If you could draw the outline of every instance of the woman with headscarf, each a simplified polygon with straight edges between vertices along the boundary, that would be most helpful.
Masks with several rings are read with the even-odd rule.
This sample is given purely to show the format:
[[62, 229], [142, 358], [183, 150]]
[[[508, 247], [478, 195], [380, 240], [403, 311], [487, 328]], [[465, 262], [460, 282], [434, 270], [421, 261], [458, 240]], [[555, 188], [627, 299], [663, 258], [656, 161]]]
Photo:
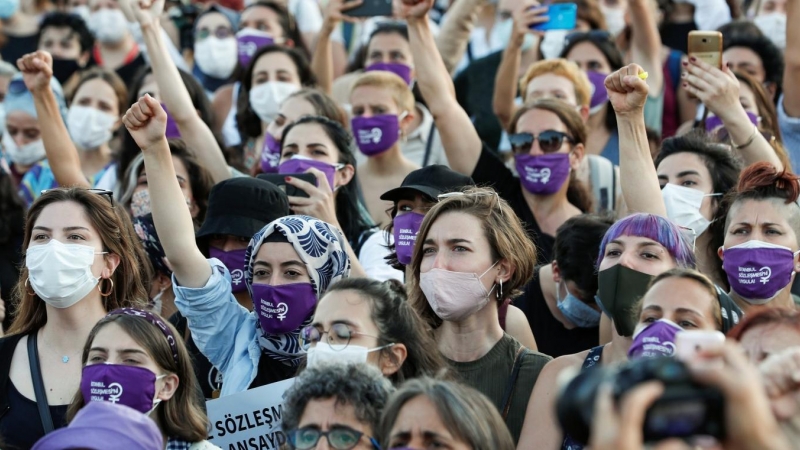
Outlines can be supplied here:
[[173, 281], [177, 307], [187, 319], [194, 340], [198, 347], [223, 375], [224, 383], [220, 394], [226, 395], [286, 379], [294, 375], [305, 354], [299, 342], [300, 329], [309, 324], [318, 300], [330, 284], [350, 274], [350, 263], [344, 248], [346, 240], [339, 230], [324, 222], [305, 216], [288, 216], [273, 221], [253, 236], [246, 252], [245, 283], [253, 299], [254, 309], [251, 313], [240, 306], [231, 293], [230, 274], [224, 264], [214, 258], [207, 260], [196, 246], [191, 216], [175, 206], [185, 203], [172, 167], [167, 140], [164, 136], [166, 125], [166, 113], [151, 97], [145, 96], [127, 112], [123, 121], [143, 152], [150, 188], [162, 194], [152, 198], [153, 218], [167, 257], [173, 268]]

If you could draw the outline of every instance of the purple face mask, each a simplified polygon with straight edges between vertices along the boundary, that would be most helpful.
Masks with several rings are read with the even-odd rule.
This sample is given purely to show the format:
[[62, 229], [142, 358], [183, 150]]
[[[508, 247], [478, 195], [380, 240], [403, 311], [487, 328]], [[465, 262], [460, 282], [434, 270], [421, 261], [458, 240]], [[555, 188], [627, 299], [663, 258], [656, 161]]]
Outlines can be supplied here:
[[237, 33], [236, 36], [239, 59], [241, 66], [246, 68], [250, 63], [254, 55], [260, 48], [274, 44], [274, 38], [269, 34], [265, 32], [249, 28], [245, 28]]
[[209, 247], [209, 253], [210, 257], [219, 259], [228, 269], [231, 277], [231, 287], [233, 293], [244, 292], [246, 288], [244, 277], [246, 263], [245, 258], [246, 249], [241, 249], [229, 251], [225, 251], [215, 247]]
[[303, 157], [294, 156], [294, 157], [280, 164], [278, 168], [278, 173], [283, 174], [291, 174], [304, 173], [311, 168], [316, 168], [324, 173], [332, 190], [335, 188], [334, 181], [334, 177], [337, 167], [327, 163]]
[[162, 108], [163, 108], [167, 115], [167, 120], [165, 136], [169, 139], [174, 138], [180, 138], [181, 134], [177, 125], [174, 119], [170, 114], [165, 104], [161, 104]]
[[147, 368], [133, 366], [109, 364], [94, 364], [83, 367], [80, 389], [85, 403], [93, 401], [103, 401], [125, 405], [141, 412], [147, 415], [154, 407], [156, 375]]
[[409, 212], [404, 214], [396, 216], [393, 223], [393, 233], [396, 253], [398, 261], [402, 264], [407, 265], [411, 263], [416, 238], [425, 215], [414, 212]]
[[410, 66], [400, 63], [373, 63], [365, 68], [365, 72], [374, 71], [385, 71], [393, 73], [397, 75], [404, 80], [406, 84], [410, 86], [412, 81], [411, 75], [412, 69]]
[[604, 84], [607, 74], [604, 74], [588, 70], [587, 75], [593, 87], [593, 91], [590, 103], [590, 112], [594, 113], [607, 103], [608, 99], [607, 89]]
[[515, 156], [516, 168], [523, 186], [530, 193], [536, 195], [550, 195], [556, 193], [568, 179], [570, 172], [569, 154], [561, 153], [553, 153], [541, 155], [520, 154]]
[[270, 133], [266, 133], [261, 155], [261, 168], [263, 173], [277, 173], [281, 151], [281, 145]]
[[[713, 132], [720, 128], [724, 127], [722, 120], [717, 116], [713, 116], [707, 118], [705, 122], [705, 128], [708, 133]], [[751, 112], [745, 112], [752, 124], [758, 125], [758, 116]]]
[[356, 140], [356, 144], [363, 154], [367, 156], [374, 156], [382, 153], [390, 149], [399, 140], [399, 116], [386, 114], [388, 115], [378, 115], [370, 117], [354, 117], [351, 121], [351, 127]]
[[252, 290], [254, 310], [258, 317], [261, 328], [267, 334], [284, 334], [298, 330], [304, 321], [310, 317], [314, 310], [317, 302], [315, 291], [311, 283], [295, 283], [276, 286], [257, 284], [252, 284]]
[[792, 279], [795, 254], [788, 248], [756, 240], [751, 240], [742, 244], [723, 250], [723, 268], [733, 291], [750, 304], [759, 305], [769, 302], [783, 289], [789, 285]]
[[682, 330], [678, 325], [667, 319], [660, 319], [644, 328], [634, 335], [632, 344], [628, 352], [628, 359], [633, 360], [643, 358], [652, 358], [664, 356], [672, 356], [675, 351], [675, 344], [676, 334]]

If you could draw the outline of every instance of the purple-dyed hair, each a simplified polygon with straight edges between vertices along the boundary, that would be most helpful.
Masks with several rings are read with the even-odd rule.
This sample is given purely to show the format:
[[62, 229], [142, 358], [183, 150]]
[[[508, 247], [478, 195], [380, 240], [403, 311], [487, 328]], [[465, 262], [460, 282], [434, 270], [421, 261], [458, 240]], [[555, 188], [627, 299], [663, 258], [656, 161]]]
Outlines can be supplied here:
[[676, 260], [678, 267], [695, 268], [696, 261], [692, 243], [688, 239], [681, 231], [679, 227], [664, 217], [652, 214], [638, 213], [624, 218], [613, 224], [606, 233], [601, 243], [597, 263], [598, 268], [605, 255], [605, 250], [608, 243], [621, 236], [632, 236], [648, 238], [664, 246], [672, 257]]

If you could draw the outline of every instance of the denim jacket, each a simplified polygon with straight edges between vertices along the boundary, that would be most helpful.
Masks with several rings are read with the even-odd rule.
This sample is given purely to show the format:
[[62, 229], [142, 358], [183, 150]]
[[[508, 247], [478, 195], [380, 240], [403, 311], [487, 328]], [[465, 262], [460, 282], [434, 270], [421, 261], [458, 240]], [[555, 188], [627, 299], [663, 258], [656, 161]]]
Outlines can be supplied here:
[[223, 375], [222, 396], [233, 394], [247, 390], [256, 376], [261, 355], [257, 332], [257, 319], [254, 313], [248, 311], [237, 302], [231, 291], [231, 278], [227, 269], [221, 261], [213, 257], [208, 261], [212, 269], [212, 275], [202, 288], [188, 288], [180, 286], [173, 275], [172, 279], [176, 305], [181, 314], [187, 318], [192, 337], [198, 348]]

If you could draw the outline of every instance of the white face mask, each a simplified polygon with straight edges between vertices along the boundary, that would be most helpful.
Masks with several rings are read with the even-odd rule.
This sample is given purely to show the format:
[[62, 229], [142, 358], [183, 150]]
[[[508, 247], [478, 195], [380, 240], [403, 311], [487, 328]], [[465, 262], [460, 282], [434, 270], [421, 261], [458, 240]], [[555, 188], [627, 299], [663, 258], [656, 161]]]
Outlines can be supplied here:
[[545, 32], [544, 37], [541, 42], [540, 49], [545, 59], [551, 59], [559, 57], [564, 48], [566, 36], [571, 32], [568, 30], [550, 30]]
[[203, 73], [215, 78], [222, 79], [226, 79], [232, 75], [238, 61], [237, 40], [233, 37], [221, 39], [214, 36], [210, 36], [195, 43], [194, 50], [195, 62]]
[[662, 196], [666, 207], [667, 217], [677, 225], [694, 230], [695, 236], [698, 236], [705, 231], [711, 222], [702, 215], [700, 210], [704, 197], [709, 196], [717, 196], [721, 194], [704, 194], [699, 190], [668, 183], [662, 190]]
[[383, 346], [370, 349], [366, 347], [351, 344], [344, 347], [341, 345], [332, 345], [329, 343], [321, 341], [307, 351], [307, 364], [309, 368], [314, 367], [326, 362], [351, 363], [366, 363], [369, 353], [393, 346], [393, 343]]
[[29, 166], [45, 158], [46, 154], [44, 145], [41, 139], [24, 145], [19, 147], [10, 134], [4, 133], [2, 137], [2, 143], [3, 149], [13, 163], [24, 166]]
[[606, 7], [601, 2], [600, 8], [605, 18], [607, 29], [613, 36], [619, 35], [624, 29], [626, 25], [625, 20], [625, 15], [626, 11], [624, 8], [616, 7]]
[[5, 105], [1, 103], [0, 104], [0, 135], [5, 134], [6, 132], [6, 118]]
[[104, 8], [91, 13], [90, 17], [87, 24], [97, 40], [103, 43], [110, 43], [108, 44], [119, 43], [129, 32], [128, 23], [122, 11], [118, 9], [108, 9]]
[[78, 105], [74, 105], [69, 108], [66, 121], [68, 130], [73, 141], [81, 150], [96, 150], [102, 145], [110, 141], [112, 136], [112, 127], [118, 118], [112, 115], [92, 107]]
[[786, 37], [787, 15], [777, 12], [757, 16], [753, 21], [755, 24], [762, 32], [766, 36], [781, 50], [785, 50], [786, 46]]
[[84, 20], [87, 24], [91, 16], [91, 12], [88, 5], [79, 5], [71, 8], [71, 14], [77, 15]]
[[35, 293], [49, 305], [58, 308], [67, 308], [75, 304], [83, 298], [97, 286], [99, 279], [94, 276], [91, 269], [96, 254], [103, 254], [107, 252], [95, 252], [94, 248], [90, 246], [77, 244], [64, 244], [52, 238], [47, 244], [32, 246], [28, 248], [25, 258], [25, 264], [29, 272], [29, 282]]
[[[499, 45], [503, 48], [507, 47], [512, 37], [514, 24], [513, 19], [509, 18], [495, 22], [491, 32], [490, 43], [494, 45]], [[534, 34], [526, 33], [521, 51], [526, 51], [534, 47], [537, 42], [537, 38]]]
[[290, 83], [274, 81], [270, 81], [251, 88], [249, 95], [250, 106], [264, 123], [270, 123], [277, 117], [281, 103], [293, 93], [300, 89], [297, 85]]

